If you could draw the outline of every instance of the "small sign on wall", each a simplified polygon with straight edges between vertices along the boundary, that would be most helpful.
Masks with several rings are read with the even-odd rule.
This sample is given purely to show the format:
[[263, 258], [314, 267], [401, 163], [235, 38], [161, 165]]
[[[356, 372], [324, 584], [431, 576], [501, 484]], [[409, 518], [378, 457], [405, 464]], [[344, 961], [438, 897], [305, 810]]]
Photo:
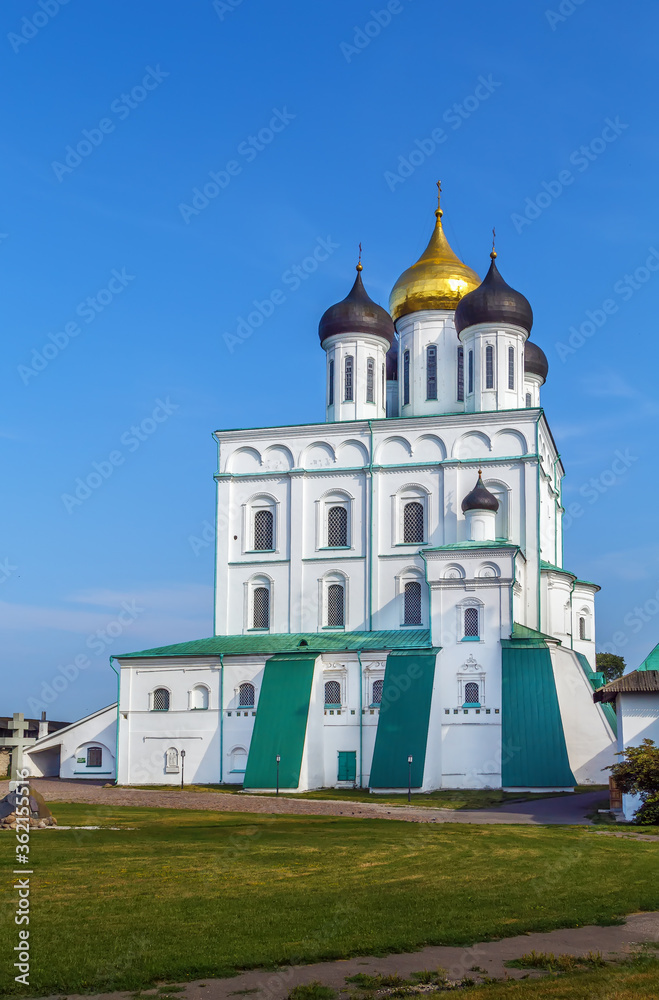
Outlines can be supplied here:
[[80, 757], [76, 758], [76, 763], [79, 763], [86, 764], [86, 757]]

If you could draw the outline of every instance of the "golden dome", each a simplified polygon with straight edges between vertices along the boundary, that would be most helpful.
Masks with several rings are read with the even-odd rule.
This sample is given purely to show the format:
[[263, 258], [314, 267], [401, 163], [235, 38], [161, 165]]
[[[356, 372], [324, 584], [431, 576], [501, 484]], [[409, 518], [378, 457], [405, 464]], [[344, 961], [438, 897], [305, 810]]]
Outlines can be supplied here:
[[391, 292], [389, 311], [395, 323], [401, 316], [422, 310], [455, 310], [461, 298], [482, 284], [477, 274], [460, 260], [451, 248], [446, 238], [441, 221], [443, 213], [439, 206], [435, 213], [436, 221], [434, 230], [426, 249], [417, 262], [402, 273]]

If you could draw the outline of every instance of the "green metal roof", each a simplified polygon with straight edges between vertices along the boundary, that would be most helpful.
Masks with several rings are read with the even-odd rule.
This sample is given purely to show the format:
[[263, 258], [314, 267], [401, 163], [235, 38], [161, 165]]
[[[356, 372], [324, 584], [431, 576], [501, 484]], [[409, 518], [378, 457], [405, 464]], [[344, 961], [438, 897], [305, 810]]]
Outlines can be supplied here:
[[543, 641], [548, 640], [551, 642], [561, 644], [560, 640], [524, 625], [518, 623], [514, 623], [512, 632], [511, 639], [529, 639]]
[[654, 648], [637, 669], [641, 671], [654, 670], [659, 670], [659, 644]]
[[323, 632], [287, 634], [250, 634], [212, 637], [123, 654], [115, 654], [115, 659], [175, 656], [197, 656], [259, 654], [269, 654], [292, 652], [325, 652], [350, 650], [431, 649], [430, 629], [405, 629], [397, 630], [330, 633]]
[[509, 541], [503, 540], [491, 541], [493, 540], [481, 541], [466, 540], [439, 546], [429, 547], [422, 550], [424, 552], [457, 550], [491, 548], [506, 549], [517, 549], [520, 547]]
[[576, 582], [577, 579], [577, 575], [569, 571], [564, 568], [557, 566], [544, 560], [540, 560], [540, 565], [541, 571], [544, 570], [558, 572], [562, 573], [569, 576], [573, 577]]

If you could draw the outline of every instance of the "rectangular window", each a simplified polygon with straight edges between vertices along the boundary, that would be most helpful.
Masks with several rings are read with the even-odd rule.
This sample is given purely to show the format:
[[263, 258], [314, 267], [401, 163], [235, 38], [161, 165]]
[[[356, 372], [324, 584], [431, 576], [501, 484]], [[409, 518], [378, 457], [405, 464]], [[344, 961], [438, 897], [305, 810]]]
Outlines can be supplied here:
[[457, 401], [464, 401], [464, 347], [458, 347], [457, 362]]
[[432, 400], [437, 400], [437, 348], [434, 346], [429, 346], [426, 353], [427, 355], [426, 367], [427, 379], [427, 399]]
[[345, 388], [344, 397], [345, 401], [353, 401], [354, 397], [353, 388], [353, 357], [348, 355], [345, 359]]
[[102, 767], [102, 748], [92, 747], [87, 749], [87, 766], [92, 767]]
[[408, 405], [410, 401], [410, 354], [409, 350], [404, 351], [403, 364], [403, 405]]
[[508, 351], [508, 388], [514, 391], [515, 385], [515, 350], [513, 346], [509, 346]]
[[337, 781], [356, 781], [356, 751], [338, 751], [338, 766]]
[[489, 345], [486, 348], [485, 364], [486, 374], [486, 388], [491, 390], [494, 386], [494, 353], [493, 346]]
[[330, 360], [328, 368], [328, 405], [332, 406], [334, 403], [334, 360]]
[[468, 392], [469, 394], [473, 393], [474, 389], [474, 353], [472, 349], [468, 353]]
[[330, 584], [327, 591], [327, 625], [330, 627], [343, 627], [345, 622], [344, 607], [344, 587], [339, 584]]
[[370, 357], [367, 361], [366, 395], [366, 401], [373, 403], [375, 402], [375, 387], [374, 383], [375, 375], [375, 361]]
[[386, 406], [386, 368], [385, 364], [382, 364], [381, 383], [382, 381], [382, 407]]

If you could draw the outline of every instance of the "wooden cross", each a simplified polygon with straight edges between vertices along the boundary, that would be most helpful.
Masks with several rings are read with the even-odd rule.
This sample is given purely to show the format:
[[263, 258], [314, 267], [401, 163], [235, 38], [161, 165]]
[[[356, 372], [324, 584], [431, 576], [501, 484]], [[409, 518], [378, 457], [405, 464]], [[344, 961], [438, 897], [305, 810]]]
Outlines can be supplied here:
[[22, 713], [14, 713], [13, 718], [13, 726], [11, 723], [8, 727], [12, 735], [9, 737], [0, 737], [0, 747], [8, 748], [12, 750], [12, 758], [10, 779], [13, 781], [18, 781], [18, 772], [23, 766], [23, 753], [25, 748], [35, 743], [35, 738], [26, 738], [24, 735], [25, 721]]

